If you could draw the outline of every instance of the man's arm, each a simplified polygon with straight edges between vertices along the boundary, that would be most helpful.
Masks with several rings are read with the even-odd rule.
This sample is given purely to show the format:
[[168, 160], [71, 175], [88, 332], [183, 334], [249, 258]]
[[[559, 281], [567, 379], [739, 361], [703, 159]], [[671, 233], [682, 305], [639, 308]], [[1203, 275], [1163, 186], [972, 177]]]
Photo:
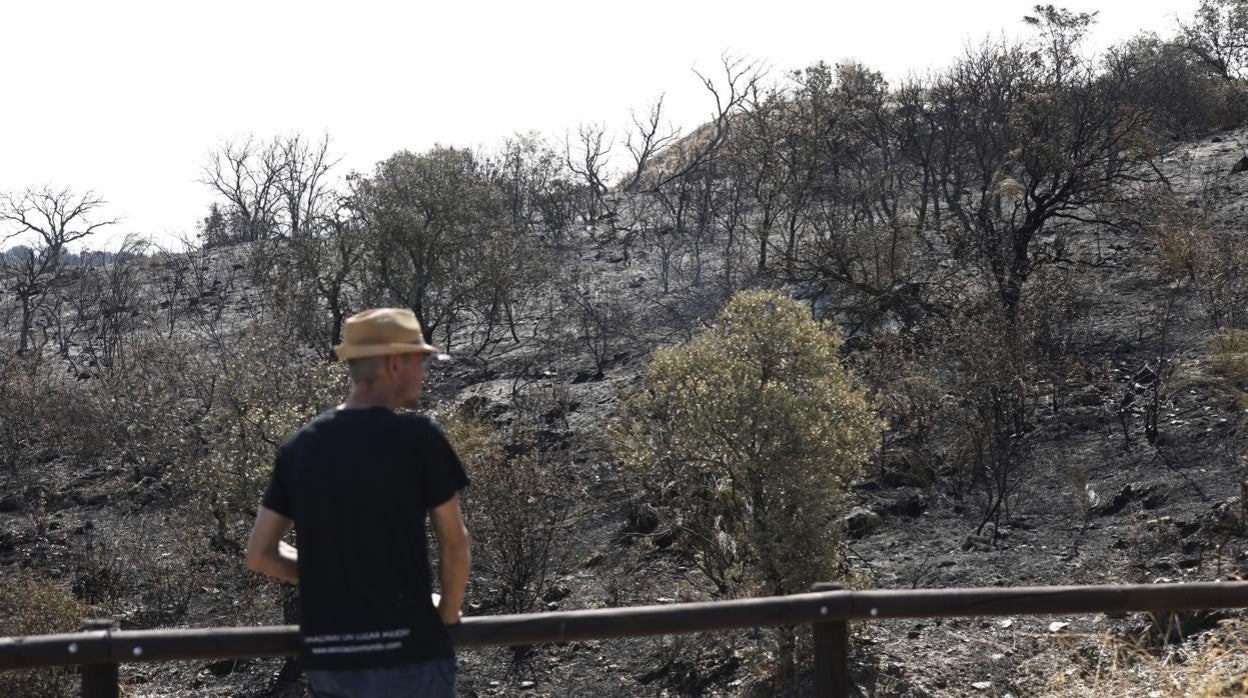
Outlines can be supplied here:
[[297, 549], [281, 540], [293, 525], [293, 521], [266, 507], [261, 506], [246, 548], [246, 565], [249, 570], [292, 583], [298, 583], [297, 562]]
[[439, 543], [440, 553], [439, 571], [441, 587], [441, 596], [438, 609], [443, 622], [448, 625], [458, 623], [460, 619], [460, 611], [469, 575], [470, 565], [469, 536], [460, 511], [460, 498], [457, 492], [447, 501], [431, 510], [431, 520]]

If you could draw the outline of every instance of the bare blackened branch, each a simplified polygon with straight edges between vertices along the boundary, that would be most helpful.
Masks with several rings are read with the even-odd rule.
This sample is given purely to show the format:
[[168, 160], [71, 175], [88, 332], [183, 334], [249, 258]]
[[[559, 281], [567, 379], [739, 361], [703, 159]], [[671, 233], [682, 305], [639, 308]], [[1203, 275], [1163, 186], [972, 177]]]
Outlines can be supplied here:
[[675, 161], [669, 168], [660, 168], [655, 180], [646, 188], [651, 192], [702, 167], [717, 156], [728, 137], [732, 121], [739, 113], [747, 97], [764, 75], [756, 63], [724, 56], [721, 60], [724, 84], [718, 85], [714, 78], [693, 70], [714, 99], [715, 107], [709, 121], [674, 147], [680, 152], [674, 153]]
[[605, 198], [608, 188], [606, 181], [609, 177], [607, 170], [607, 163], [613, 143], [607, 136], [606, 126], [599, 124], [583, 124], [578, 127], [575, 146], [570, 139], [565, 138], [565, 162], [569, 170], [585, 184], [589, 191], [589, 199], [585, 217], [589, 222], [593, 222], [603, 215], [609, 214], [611, 209]]
[[633, 130], [627, 137], [626, 146], [634, 162], [634, 171], [630, 179], [623, 187], [625, 191], [632, 192], [637, 188], [653, 156], [661, 151], [676, 140], [679, 134], [670, 124], [662, 126], [663, 114], [663, 101], [664, 97], [661, 95], [652, 106], [644, 122], [634, 112], [632, 116]]

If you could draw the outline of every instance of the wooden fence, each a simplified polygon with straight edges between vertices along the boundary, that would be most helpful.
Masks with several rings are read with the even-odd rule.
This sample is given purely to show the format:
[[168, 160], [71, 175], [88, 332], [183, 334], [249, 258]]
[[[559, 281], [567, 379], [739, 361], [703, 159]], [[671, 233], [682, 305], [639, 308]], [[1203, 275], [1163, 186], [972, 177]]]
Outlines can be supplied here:
[[[1181, 584], [847, 591], [833, 585], [817, 585], [813, 592], [781, 597], [467, 618], [450, 632], [457, 647], [516, 645], [812, 624], [815, 638], [815, 686], [817, 696], [847, 697], [853, 690], [848, 667], [848, 620], [1062, 614], [1145, 611], [1155, 613], [1195, 609], [1248, 607], [1248, 581]], [[90, 621], [80, 633], [0, 639], [0, 670], [72, 665], [81, 666], [83, 697], [96, 698], [119, 696], [119, 664], [130, 662], [284, 656], [298, 653], [297, 626], [148, 630], [120, 630], [112, 621]]]

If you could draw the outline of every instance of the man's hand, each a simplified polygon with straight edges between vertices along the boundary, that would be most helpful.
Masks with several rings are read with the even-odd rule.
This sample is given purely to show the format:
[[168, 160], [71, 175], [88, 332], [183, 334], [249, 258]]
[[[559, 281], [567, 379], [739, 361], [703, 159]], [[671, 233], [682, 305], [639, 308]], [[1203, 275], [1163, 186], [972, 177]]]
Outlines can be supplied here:
[[431, 595], [433, 606], [438, 609], [439, 615], [445, 624], [450, 625], [457, 623], [462, 619], [460, 614], [456, 609], [456, 619], [452, 621], [448, 620], [446, 616], [443, 615], [442, 602], [442, 595], [436, 592]]
[[462, 614], [458, 608], [451, 608], [439, 603], [439, 615], [444, 625], [454, 625], [460, 623], [462, 619]]

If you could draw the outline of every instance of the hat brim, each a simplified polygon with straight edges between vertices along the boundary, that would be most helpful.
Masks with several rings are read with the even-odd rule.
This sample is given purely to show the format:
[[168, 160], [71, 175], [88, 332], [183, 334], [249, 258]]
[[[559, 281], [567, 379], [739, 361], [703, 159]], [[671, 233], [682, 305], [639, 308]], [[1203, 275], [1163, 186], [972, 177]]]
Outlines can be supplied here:
[[398, 343], [358, 345], [351, 345], [343, 343], [334, 347], [334, 351], [339, 360], [348, 360], [398, 354], [416, 353], [425, 354], [439, 354], [441, 350], [436, 347], [428, 344]]

